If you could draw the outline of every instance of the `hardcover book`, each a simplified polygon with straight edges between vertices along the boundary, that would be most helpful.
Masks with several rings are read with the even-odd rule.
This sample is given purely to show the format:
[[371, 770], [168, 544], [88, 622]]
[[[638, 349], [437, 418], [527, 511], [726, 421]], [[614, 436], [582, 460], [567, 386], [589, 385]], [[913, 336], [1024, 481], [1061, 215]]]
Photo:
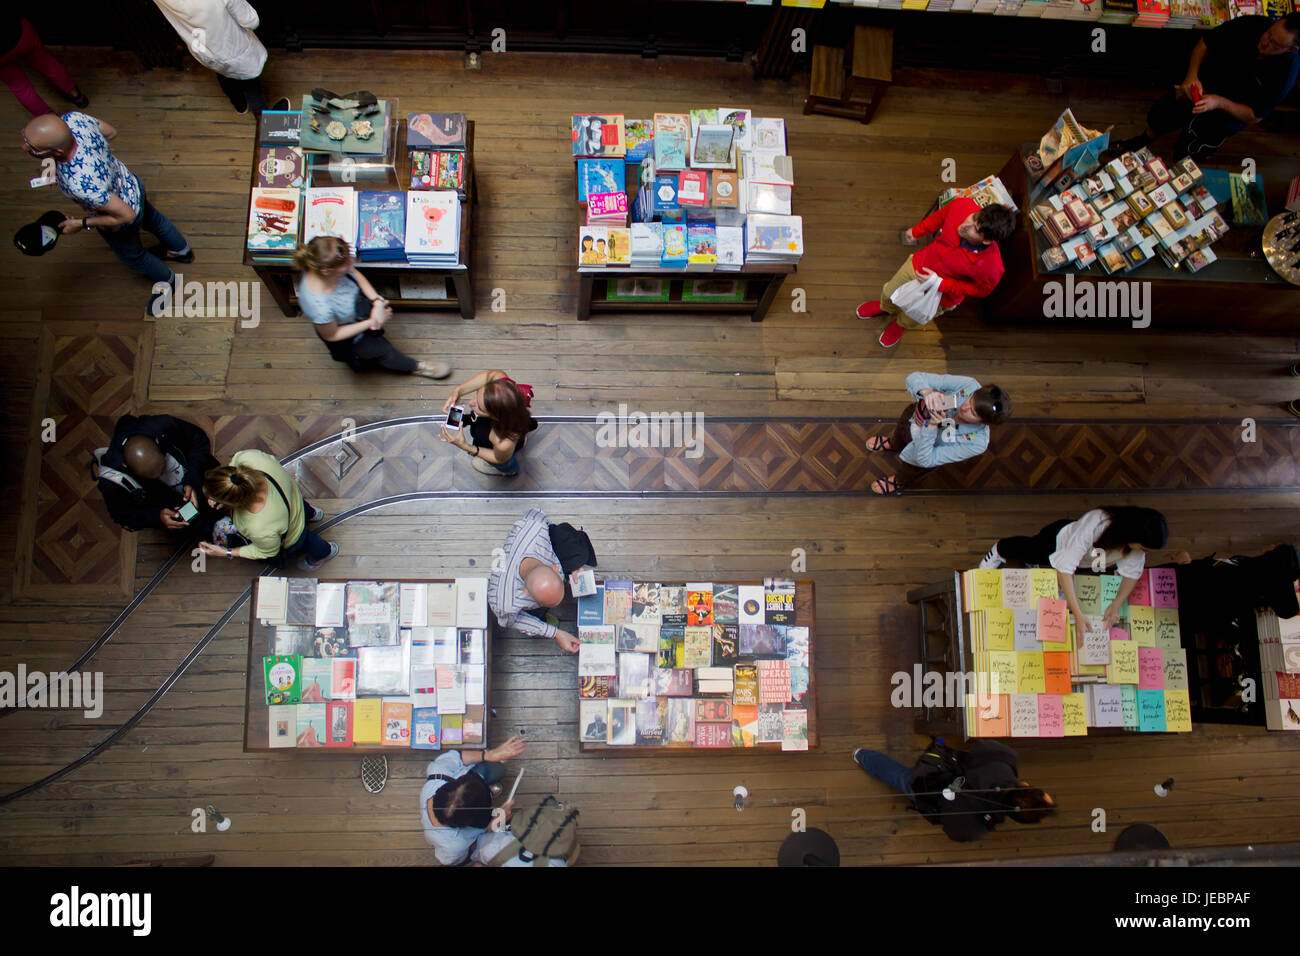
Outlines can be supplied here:
[[638, 745], [649, 745], [663, 743], [667, 720], [667, 699], [663, 697], [651, 697], [637, 701], [636, 720], [636, 737]]
[[317, 704], [299, 703], [297, 707], [296, 721], [297, 725], [297, 748], [310, 748], [325, 747], [328, 736], [326, 721], [326, 707], [323, 703]]
[[412, 709], [410, 737], [411, 736], [411, 748], [436, 750], [441, 748], [441, 719], [436, 709], [431, 707], [422, 707]]
[[633, 592], [633, 582], [629, 580], [607, 579], [604, 583], [604, 620], [605, 626], [628, 623], [631, 616]]
[[713, 666], [731, 666], [739, 657], [739, 630], [738, 625], [727, 625], [716, 623], [711, 627], [712, 643], [712, 653], [711, 662]]
[[690, 136], [690, 124], [687, 114], [663, 113], [655, 113], [654, 118], [654, 160], [656, 170], [667, 171], [678, 171], [688, 168], [688, 159], [687, 154]]
[[258, 148], [257, 171], [257, 186], [272, 188], [290, 188], [297, 189], [303, 186], [304, 159], [301, 150], [295, 146], [286, 147], [262, 147]]
[[660, 612], [662, 624], [672, 626], [686, 626], [688, 618], [686, 603], [686, 587], [665, 585], [660, 588]]
[[730, 748], [732, 744], [732, 726], [730, 721], [724, 722], [702, 722], [697, 720], [694, 725], [694, 746], [701, 748]]
[[597, 586], [594, 594], [589, 596], [582, 596], [577, 599], [577, 623], [578, 627], [599, 626], [604, 624], [604, 584]]
[[464, 113], [412, 113], [407, 116], [406, 146], [408, 150], [420, 149], [441, 150], [465, 150], [468, 124]]
[[686, 626], [684, 633], [684, 640], [683, 663], [686, 668], [706, 667], [711, 665], [712, 654], [711, 647], [712, 634], [710, 626]]
[[768, 578], [764, 580], [765, 623], [769, 625], [795, 625], [794, 604], [796, 585], [793, 580]]
[[686, 587], [687, 625], [691, 627], [700, 626], [710, 626], [714, 623], [712, 603], [712, 584], [692, 584], [688, 583]]
[[[760, 705], [758, 666], [754, 664], [736, 664], [734, 670], [734, 680], [733, 703], [740, 706]], [[784, 697], [780, 702], [785, 703]]]
[[297, 746], [297, 735], [296, 724], [297, 704], [268, 706], [269, 748], [291, 748]]
[[352, 703], [344, 701], [332, 701], [326, 705], [326, 719], [327, 735], [325, 743], [327, 747], [351, 747], [353, 743], [353, 728]]
[[626, 151], [623, 114], [574, 114], [571, 118], [572, 156], [580, 157], [624, 158]]
[[266, 704], [271, 705], [297, 704], [300, 700], [300, 685], [302, 669], [302, 658], [297, 655], [278, 655], [263, 657], [266, 694]]

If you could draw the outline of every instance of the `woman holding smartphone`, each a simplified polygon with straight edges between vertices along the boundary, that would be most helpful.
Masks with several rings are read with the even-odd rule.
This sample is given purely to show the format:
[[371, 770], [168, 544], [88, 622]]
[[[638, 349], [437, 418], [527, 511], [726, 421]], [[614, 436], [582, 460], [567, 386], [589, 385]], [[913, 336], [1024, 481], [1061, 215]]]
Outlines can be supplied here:
[[[498, 477], [513, 477], [519, 472], [517, 455], [524, 445], [527, 433], [538, 427], [529, 410], [533, 393], [531, 386], [516, 383], [499, 369], [482, 372], [455, 388], [441, 410], [448, 415], [448, 423], [443, 426], [439, 439], [457, 446], [471, 456], [471, 466], [480, 473]], [[457, 409], [462, 410], [457, 423]]]
[[355, 371], [376, 367], [436, 379], [448, 378], [453, 370], [448, 363], [419, 361], [404, 354], [385, 339], [383, 326], [392, 315], [391, 306], [356, 268], [347, 243], [335, 237], [319, 236], [295, 251], [294, 264], [302, 272], [294, 287], [301, 310], [308, 317], [335, 360], [346, 364]]
[[198, 546], [205, 554], [229, 558], [268, 559], [282, 553], [286, 556], [300, 555], [298, 566], [301, 570], [314, 571], [339, 553], [339, 545], [325, 541], [306, 529], [306, 523], [324, 520], [325, 513], [306, 501], [298, 485], [273, 456], [261, 451], [245, 450], [235, 454], [230, 465], [211, 469], [204, 476], [203, 489], [210, 506], [227, 508], [237, 529], [249, 543], [233, 549], [208, 542], [200, 542]]
[[867, 440], [867, 450], [893, 452], [897, 458], [896, 473], [872, 482], [871, 491], [878, 495], [896, 494], [902, 488], [913, 484], [931, 469], [977, 456], [989, 447], [990, 425], [1004, 422], [1011, 414], [1010, 398], [997, 385], [983, 386], [973, 378], [953, 375], [936, 375], [917, 371], [907, 376], [905, 386], [915, 402], [905, 408], [891, 435], [875, 435]]

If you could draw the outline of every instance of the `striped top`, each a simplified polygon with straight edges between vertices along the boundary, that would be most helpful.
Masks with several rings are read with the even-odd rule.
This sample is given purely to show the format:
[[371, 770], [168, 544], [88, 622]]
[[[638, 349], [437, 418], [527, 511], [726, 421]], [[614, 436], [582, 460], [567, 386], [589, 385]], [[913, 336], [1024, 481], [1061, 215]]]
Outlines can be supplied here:
[[541, 607], [527, 591], [518, 572], [522, 561], [531, 557], [547, 566], [554, 567], [560, 564], [551, 543], [548, 518], [540, 509], [532, 508], [514, 524], [504, 544], [504, 558], [490, 574], [489, 581], [488, 602], [502, 628], [514, 628], [525, 634], [538, 637], [554, 638], [558, 628], [526, 612]]

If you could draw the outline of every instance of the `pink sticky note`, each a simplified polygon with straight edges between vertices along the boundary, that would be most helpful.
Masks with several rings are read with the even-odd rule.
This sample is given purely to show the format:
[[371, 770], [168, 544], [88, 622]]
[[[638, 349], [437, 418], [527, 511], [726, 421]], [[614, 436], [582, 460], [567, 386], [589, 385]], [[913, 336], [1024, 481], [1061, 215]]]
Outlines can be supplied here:
[[1178, 608], [1176, 573], [1173, 568], [1154, 568], [1149, 570], [1153, 602], [1153, 606], [1157, 608]]
[[1144, 648], [1138, 648], [1139, 681], [1138, 688], [1142, 690], [1164, 690], [1164, 681], [1163, 652], [1158, 648]]
[[1038, 605], [1038, 640], [1044, 642], [1062, 642], [1066, 640], [1067, 630], [1067, 604], [1064, 599], [1048, 598], [1040, 598]]
[[1131, 605], [1148, 606], [1152, 606], [1152, 602], [1149, 584], [1148, 572], [1145, 569], [1138, 578], [1134, 587], [1126, 602]]
[[1109, 636], [1110, 640], [1130, 640], [1130, 635], [1127, 629], [1119, 627], [1111, 627], [1109, 631]]
[[1038, 694], [1038, 737], [1064, 737], [1063, 703], [1061, 695], [1055, 694]]

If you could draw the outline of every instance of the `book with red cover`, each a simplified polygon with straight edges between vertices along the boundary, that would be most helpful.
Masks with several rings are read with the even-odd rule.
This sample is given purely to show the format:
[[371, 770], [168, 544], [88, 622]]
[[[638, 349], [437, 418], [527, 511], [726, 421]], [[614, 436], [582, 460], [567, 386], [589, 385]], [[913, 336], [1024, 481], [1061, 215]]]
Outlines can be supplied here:
[[710, 193], [708, 175], [707, 171], [699, 171], [690, 170], [679, 173], [678, 192], [678, 204], [684, 206], [703, 207], [709, 205]]
[[694, 726], [695, 734], [693, 746], [703, 748], [730, 748], [732, 744], [732, 728], [730, 720], [723, 722], [696, 722]]
[[334, 701], [326, 704], [326, 739], [325, 746], [330, 747], [353, 747], [353, 720], [352, 705], [350, 701]]

